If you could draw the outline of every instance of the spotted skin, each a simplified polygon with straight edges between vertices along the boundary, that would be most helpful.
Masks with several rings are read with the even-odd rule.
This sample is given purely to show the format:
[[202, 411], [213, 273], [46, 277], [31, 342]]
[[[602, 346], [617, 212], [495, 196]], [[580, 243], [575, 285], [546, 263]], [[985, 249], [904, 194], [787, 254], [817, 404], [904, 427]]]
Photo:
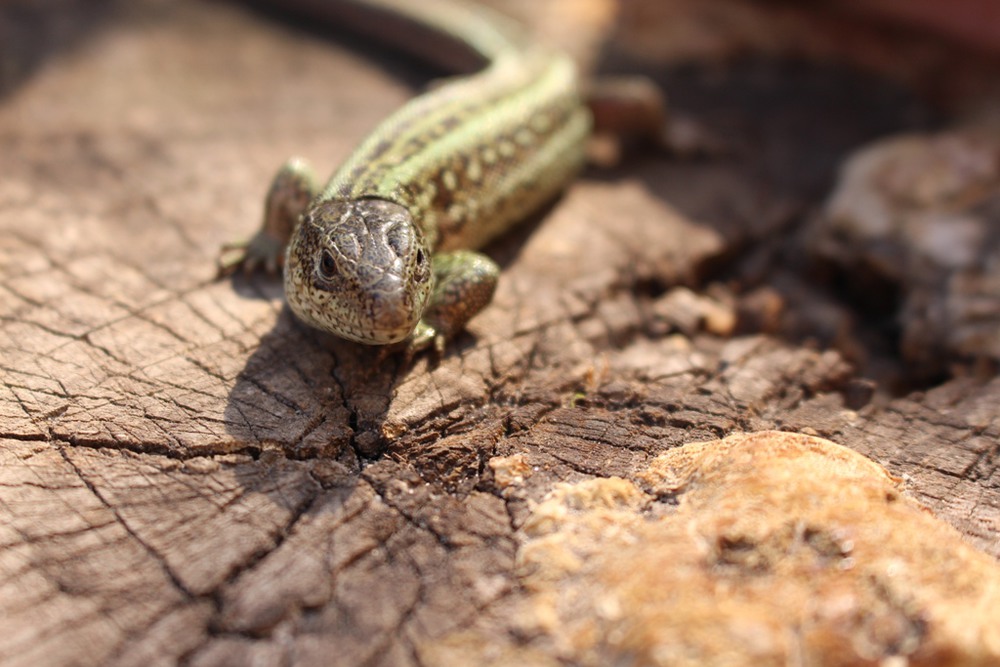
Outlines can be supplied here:
[[[499, 273], [496, 263], [476, 251], [555, 197], [584, 165], [586, 142], [592, 131], [592, 116], [580, 92], [576, 68], [568, 57], [531, 46], [500, 17], [489, 17], [462, 4], [437, 0], [346, 0], [348, 4], [377, 8], [394, 16], [403, 16], [464, 44], [487, 64], [475, 75], [453, 79], [410, 101], [376, 128], [341, 166], [322, 190], [316, 189], [307, 164], [293, 159], [280, 170], [269, 196], [262, 228], [223, 268], [275, 268], [283, 252], [285, 296], [293, 312], [307, 324], [360, 343], [386, 345], [406, 341], [411, 351], [434, 345], [439, 349], [491, 300]], [[290, 216], [299, 222], [289, 228]]]
[[300, 319], [313, 326], [357, 342], [372, 344], [389, 344], [405, 340], [416, 329], [434, 286], [430, 254], [420, 226], [414, 224], [408, 210], [397, 204], [381, 199], [317, 200], [306, 210], [289, 243], [285, 265], [285, 294], [291, 308]]

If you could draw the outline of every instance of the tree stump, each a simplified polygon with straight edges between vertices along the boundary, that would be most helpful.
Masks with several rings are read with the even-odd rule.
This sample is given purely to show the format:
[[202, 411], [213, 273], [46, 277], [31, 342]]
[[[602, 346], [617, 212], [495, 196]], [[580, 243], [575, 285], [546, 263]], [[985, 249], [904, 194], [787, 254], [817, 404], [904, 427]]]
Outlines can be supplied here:
[[[607, 170], [591, 169], [549, 210], [488, 249], [505, 269], [495, 301], [439, 359], [427, 354], [412, 364], [306, 329], [284, 307], [279, 281], [262, 277], [213, 280], [218, 246], [253, 232], [271, 172], [296, 153], [331, 171], [375, 124], [437, 74], [358, 38], [228, 3], [17, 0], [0, 6], [0, 203], [2, 400], [0, 665], [297, 664], [607, 664], [653, 643], [602, 640], [567, 639], [575, 618], [629, 618], [629, 609], [600, 608], [600, 580], [566, 583], [587, 613], [538, 604], [545, 590], [531, 567], [546, 532], [538, 510], [576, 512], [607, 503], [611, 525], [667, 516], [686, 501], [647, 476], [673, 448], [742, 432], [793, 431], [829, 439], [886, 467], [886, 489], [932, 510], [936, 528], [992, 582], [1000, 549], [1000, 381], [990, 365], [913, 384], [877, 321], [799, 254], [805, 243], [797, 237], [833, 186], [837, 167], [852, 150], [886, 133], [926, 128], [927, 108], [887, 66], [878, 73], [802, 60], [748, 58], [748, 64], [677, 65], [699, 50], [644, 63], [667, 86], [681, 115], [698, 116], [728, 149], [695, 161], [646, 154]], [[589, 1], [568, 7], [520, 3], [521, 18], [558, 41], [551, 17], [568, 16], [590, 31], [587, 45], [612, 35], [590, 62], [602, 68], [638, 62], [621, 47], [639, 12], [652, 11], [647, 30], [666, 20], [639, 2], [614, 22], [605, 2]], [[903, 602], [893, 601], [901, 627], [872, 639], [873, 660], [893, 655], [929, 656], [932, 633]], [[974, 639], [940, 649], [989, 660], [995, 647]], [[758, 544], [727, 546], [746, 565]], [[837, 503], [837, 484], [817, 488], [821, 501]], [[754, 575], [749, 567], [734, 574], [737, 587]], [[609, 557], [590, 541], [586, 558]], [[746, 11], [719, 1], [712, 11]]]

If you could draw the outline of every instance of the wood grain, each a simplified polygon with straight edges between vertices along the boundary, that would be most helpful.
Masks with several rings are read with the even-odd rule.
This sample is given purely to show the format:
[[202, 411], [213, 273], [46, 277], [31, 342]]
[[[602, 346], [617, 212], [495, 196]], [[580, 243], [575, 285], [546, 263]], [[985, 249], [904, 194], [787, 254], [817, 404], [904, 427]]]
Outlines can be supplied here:
[[[247, 235], [257, 224], [269, 175], [290, 154], [304, 154], [326, 171], [433, 72], [347, 38], [224, 3], [107, 2], [91, 15], [88, 3], [57, 0], [43, 4], [4, 3], [0, 17], [0, 52], [8, 67], [0, 100], [0, 573], [0, 665], [450, 664], [555, 663], [554, 635], [528, 638], [514, 611], [527, 595], [516, 562], [526, 542], [524, 522], [557, 484], [636, 475], [672, 447], [743, 431], [774, 429], [813, 432], [870, 457], [906, 480], [905, 490], [994, 558], [1000, 556], [999, 381], [995, 377], [947, 379], [893, 396], [858, 370], [881, 368], [830, 344], [822, 328], [802, 337], [783, 325], [750, 327], [768, 302], [814, 325], [830, 313], [857, 350], [870, 342], [865, 317], [781, 257], [797, 253], [792, 229], [832, 185], [836, 167], [850, 150], [891, 129], [909, 129], [913, 101], [866, 77], [827, 69], [733, 69], [736, 88], [672, 77], [682, 111], [698, 111], [737, 148], [730, 156], [690, 163], [648, 156], [612, 171], [590, 171], [548, 213], [490, 249], [505, 268], [496, 301], [441, 358], [375, 365], [378, 352], [322, 336], [295, 323], [283, 305], [278, 281], [259, 278], [213, 282], [214, 256], [221, 242]], [[774, 299], [745, 300], [747, 287], [767, 288]], [[805, 139], [818, 122], [829, 129], [821, 142]], [[893, 359], [884, 345], [868, 356]], [[447, 636], [449, 652], [430, 651]]]

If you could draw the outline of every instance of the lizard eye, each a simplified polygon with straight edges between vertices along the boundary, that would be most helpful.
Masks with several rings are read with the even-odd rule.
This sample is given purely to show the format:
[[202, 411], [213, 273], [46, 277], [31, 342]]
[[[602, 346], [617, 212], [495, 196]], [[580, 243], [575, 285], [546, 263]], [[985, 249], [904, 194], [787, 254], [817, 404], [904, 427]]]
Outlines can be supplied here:
[[336, 261], [332, 254], [327, 250], [323, 250], [319, 266], [320, 273], [324, 278], [331, 279], [337, 276], [337, 266]]

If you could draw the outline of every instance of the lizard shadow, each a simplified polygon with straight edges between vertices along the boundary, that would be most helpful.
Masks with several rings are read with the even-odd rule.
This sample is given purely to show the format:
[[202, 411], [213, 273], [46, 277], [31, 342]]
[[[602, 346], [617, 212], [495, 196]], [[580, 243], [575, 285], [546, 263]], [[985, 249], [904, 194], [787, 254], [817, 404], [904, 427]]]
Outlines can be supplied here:
[[[385, 353], [379, 349], [349, 342], [310, 328], [296, 320], [287, 305], [283, 305], [272, 329], [263, 336], [239, 373], [229, 394], [224, 414], [227, 433], [245, 445], [251, 453], [279, 448], [289, 459], [334, 458], [355, 469], [358, 457], [373, 458], [379, 454], [384, 445], [381, 429], [395, 386], [402, 375], [401, 360], [395, 358], [379, 359]], [[253, 297], [261, 298], [261, 289], [243, 286]]]
[[[272, 329], [262, 337], [236, 378], [224, 411], [225, 428], [228, 434], [245, 445], [250, 452], [259, 454], [270, 449], [277, 449], [290, 459], [322, 458], [339, 460], [353, 469], [358, 467], [360, 459], [377, 459], [389, 444], [382, 428], [397, 385], [414, 370], [418, 359], [409, 359], [401, 347], [387, 348], [354, 343], [314, 329], [298, 321], [284, 303]], [[235, 290], [252, 298], [262, 298], [280, 289], [280, 281], [252, 278], [234, 280]], [[459, 355], [477, 343], [472, 333], [464, 332], [449, 343], [445, 355]], [[433, 353], [425, 352], [429, 371], [440, 361]]]

